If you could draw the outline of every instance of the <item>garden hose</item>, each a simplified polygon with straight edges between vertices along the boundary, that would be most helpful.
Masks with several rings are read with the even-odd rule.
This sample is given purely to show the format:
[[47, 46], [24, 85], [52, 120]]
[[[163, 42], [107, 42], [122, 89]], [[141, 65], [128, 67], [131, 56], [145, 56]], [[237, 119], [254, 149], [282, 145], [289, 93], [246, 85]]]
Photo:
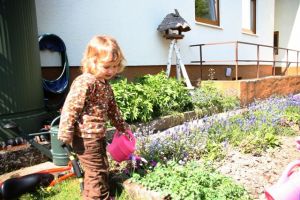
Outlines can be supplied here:
[[82, 193], [84, 187], [83, 182], [83, 175], [84, 173], [81, 167], [78, 159], [75, 153], [73, 153], [72, 148], [70, 145], [66, 144], [63, 144], [61, 145], [63, 148], [67, 153], [72, 164], [74, 172], [79, 181], [80, 185], [80, 189]]

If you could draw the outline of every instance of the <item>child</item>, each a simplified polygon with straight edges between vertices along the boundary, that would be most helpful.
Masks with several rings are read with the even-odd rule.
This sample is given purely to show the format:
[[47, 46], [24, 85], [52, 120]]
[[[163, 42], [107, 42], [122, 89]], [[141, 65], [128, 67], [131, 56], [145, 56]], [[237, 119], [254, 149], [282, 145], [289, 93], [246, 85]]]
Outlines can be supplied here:
[[123, 65], [124, 57], [116, 40], [108, 36], [94, 36], [89, 43], [84, 54], [82, 61], [82, 74], [77, 77], [73, 82], [62, 109], [58, 135], [58, 139], [67, 144], [72, 144], [75, 154], [76, 152], [85, 171], [84, 180], [84, 188], [83, 195], [84, 199], [109, 199], [108, 170], [108, 161], [106, 153], [106, 140], [105, 136], [106, 130], [105, 124], [108, 118], [119, 131], [124, 133], [128, 128], [122, 117], [115, 101], [113, 92], [108, 82], [112, 77], [123, 70]]

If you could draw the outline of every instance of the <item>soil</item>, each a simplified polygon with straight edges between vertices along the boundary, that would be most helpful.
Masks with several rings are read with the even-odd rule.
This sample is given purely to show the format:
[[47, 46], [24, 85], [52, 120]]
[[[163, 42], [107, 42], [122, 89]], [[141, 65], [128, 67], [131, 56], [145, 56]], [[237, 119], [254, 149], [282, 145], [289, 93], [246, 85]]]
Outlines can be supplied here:
[[[237, 151], [232, 149], [228, 150], [227, 156], [222, 163], [218, 163], [218, 170], [224, 174], [233, 178], [237, 182], [245, 187], [246, 189], [254, 199], [266, 199], [264, 193], [265, 189], [276, 183], [283, 171], [290, 162], [296, 160], [300, 157], [300, 153], [296, 147], [296, 140], [298, 136], [284, 136], [280, 137], [281, 145], [282, 146], [271, 149], [264, 153], [260, 156], [256, 156], [248, 154], [243, 154]], [[299, 135], [300, 135], [299, 129], [298, 131]]]
[[[44, 155], [37, 149], [33, 147], [28, 143], [26, 143], [16, 146], [8, 146], [4, 149], [0, 149], [0, 176], [7, 173], [12, 172], [17, 170], [35, 165], [48, 161], [49, 159]], [[47, 145], [49, 144], [45, 144], [45, 146]]]

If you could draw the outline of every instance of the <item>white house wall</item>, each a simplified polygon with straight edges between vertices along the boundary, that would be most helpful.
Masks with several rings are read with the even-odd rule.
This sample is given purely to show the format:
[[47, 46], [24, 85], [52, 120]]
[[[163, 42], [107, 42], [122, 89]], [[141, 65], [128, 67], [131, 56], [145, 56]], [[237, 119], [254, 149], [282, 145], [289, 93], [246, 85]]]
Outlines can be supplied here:
[[[276, 0], [275, 13], [275, 31], [279, 31], [279, 46], [285, 48], [291, 49], [300, 50], [300, 10], [299, 8], [300, 4], [300, 0]], [[286, 53], [284, 50], [279, 50], [278, 60], [285, 61], [287, 60]], [[289, 56], [288, 54], [289, 61], [296, 61], [297, 59], [297, 53], [295, 52], [289, 52]], [[281, 63], [282, 67], [287, 65], [285, 63]], [[295, 66], [296, 64], [295, 63], [290, 66]]]
[[[184, 33], [184, 39], [179, 41], [178, 44], [181, 50], [182, 59], [185, 64], [189, 64], [193, 60], [199, 60], [199, 52], [198, 48], [192, 48], [188, 45], [203, 43], [231, 41], [236, 41], [236, 40], [269, 45], [273, 45], [274, 9], [274, 0], [257, 1], [257, 35], [251, 35], [242, 33], [242, 0], [220, 0], [220, 27], [208, 26], [195, 22], [194, 15], [194, 0], [128, 0], [124, 1], [110, 0], [36, 0], [36, 7], [38, 27], [39, 34], [48, 33], [52, 33], [56, 34], [62, 38], [66, 44], [69, 61], [71, 66], [79, 66], [82, 55], [87, 43], [92, 36], [99, 34], [106, 34], [115, 37], [123, 50], [127, 60], [127, 65], [131, 66], [152, 65], [165, 65], [167, 62], [168, 50], [170, 41], [165, 40], [156, 29], [166, 15], [172, 12], [176, 8], [184, 19], [188, 22], [192, 30], [189, 32]], [[234, 60], [234, 45], [224, 46], [216, 46], [209, 49], [204, 49], [204, 59], [219, 59]], [[55, 59], [42, 52], [41, 62], [43, 66], [56, 66], [60, 64], [58, 55]], [[254, 59], [257, 51], [241, 46], [239, 57], [245, 59]], [[272, 60], [272, 55], [268, 53], [267, 57]], [[264, 54], [265, 49], [260, 53]]]

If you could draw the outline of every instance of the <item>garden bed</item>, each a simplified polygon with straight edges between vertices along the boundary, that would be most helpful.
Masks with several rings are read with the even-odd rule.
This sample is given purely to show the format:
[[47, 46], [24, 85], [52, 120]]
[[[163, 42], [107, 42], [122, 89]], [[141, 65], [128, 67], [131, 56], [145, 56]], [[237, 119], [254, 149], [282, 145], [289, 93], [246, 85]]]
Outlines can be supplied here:
[[[276, 183], [286, 166], [292, 161], [299, 159], [300, 155], [296, 148], [295, 143], [296, 138], [300, 135], [300, 131], [299, 134], [295, 136], [285, 136], [280, 138], [281, 146], [267, 151], [260, 156], [256, 156], [249, 154], [244, 154], [232, 148], [228, 148], [227, 150], [225, 159], [220, 162], [215, 163], [215, 166], [220, 173], [233, 179], [237, 183], [244, 186], [253, 199], [265, 200], [265, 197], [264, 193], [265, 189]], [[128, 195], [133, 199], [158, 200], [164, 200], [169, 198], [157, 192], [151, 191], [142, 186], [128, 180], [123, 183], [124, 189]]]
[[0, 166], [0, 175], [13, 171], [26, 167], [32, 166], [38, 164], [45, 162], [49, 160], [49, 158], [42, 154], [40, 151], [33, 147], [28, 144], [24, 144], [22, 145], [17, 146], [6, 148], [8, 149], [2, 150], [0, 152], [0, 161], [1, 159]]
[[[288, 163], [298, 158], [295, 141], [299, 134], [299, 97], [297, 96], [291, 98], [285, 99], [274, 98], [251, 106], [246, 113], [233, 117], [229, 117], [228, 113], [216, 115], [187, 123], [147, 137], [143, 142], [140, 137], [139, 151], [144, 155], [148, 156], [148, 160], [152, 158], [168, 165], [167, 160], [175, 160], [177, 164], [182, 165], [186, 164], [187, 159], [195, 159], [200, 161], [210, 153], [209, 159], [214, 158], [213, 164], [217, 170], [228, 177], [232, 177], [235, 182], [245, 187], [251, 195], [253, 199], [264, 199], [264, 192], [265, 188], [275, 183]], [[149, 173], [152, 174], [145, 177], [137, 176], [133, 179], [148, 188], [149, 187], [159, 191], [169, 192], [172, 188], [162, 186], [170, 185], [168, 175], [160, 176], [161, 170]], [[184, 191], [181, 186], [176, 188], [172, 187], [176, 193]], [[221, 159], [217, 158], [221, 154], [225, 156]], [[189, 188], [196, 186], [203, 183], [198, 183]], [[180, 182], [186, 184], [187, 180]], [[177, 177], [172, 181], [177, 182]], [[183, 175], [179, 178], [183, 178], [187, 175]], [[157, 180], [159, 184], [154, 184]], [[170, 172], [175, 171], [171, 169]], [[225, 195], [221, 193], [219, 195]]]

